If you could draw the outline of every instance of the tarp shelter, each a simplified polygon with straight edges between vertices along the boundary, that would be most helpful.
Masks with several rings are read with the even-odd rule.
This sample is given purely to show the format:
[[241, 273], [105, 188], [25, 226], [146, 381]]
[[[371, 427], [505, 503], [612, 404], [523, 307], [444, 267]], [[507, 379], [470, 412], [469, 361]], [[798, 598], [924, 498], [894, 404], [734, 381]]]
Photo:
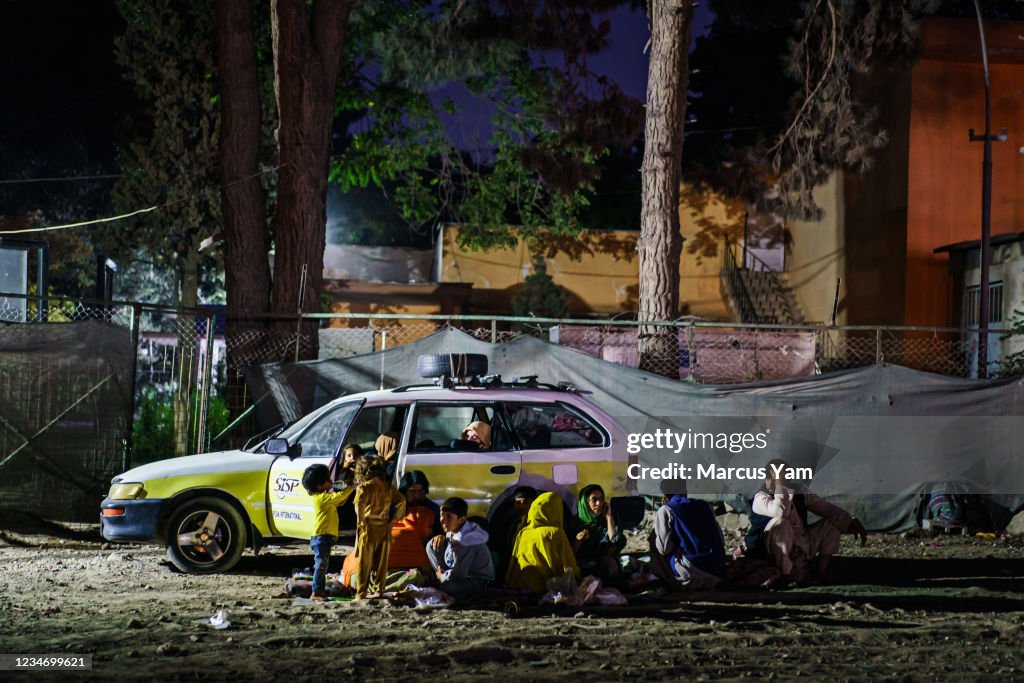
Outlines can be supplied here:
[[[488, 356], [491, 371], [505, 377], [535, 375], [546, 382], [569, 381], [589, 394], [588, 398], [616, 417], [635, 438], [640, 465], [652, 469], [688, 465], [690, 492], [745, 504], [761, 484], [754, 470], [774, 458], [785, 458], [791, 465], [810, 467], [814, 474], [806, 485], [849, 510], [873, 530], [898, 530], [915, 525], [922, 496], [937, 482], [959, 481], [1006, 514], [1024, 505], [1024, 469], [1018, 465], [1024, 448], [1024, 391], [1019, 378], [981, 382], [941, 376], [886, 364], [799, 379], [721, 386], [688, 384], [602, 360], [567, 348], [526, 336], [504, 344], [489, 344], [450, 328], [399, 348], [347, 358], [251, 368], [248, 376], [263, 427], [296, 418], [340, 395], [423, 382], [417, 373], [417, 358], [424, 353], [478, 353]], [[658, 494], [661, 481], [651, 477], [637, 480], [640, 493]], [[737, 434], [744, 445], [734, 449]], [[652, 443], [660, 432], [662, 443]]]

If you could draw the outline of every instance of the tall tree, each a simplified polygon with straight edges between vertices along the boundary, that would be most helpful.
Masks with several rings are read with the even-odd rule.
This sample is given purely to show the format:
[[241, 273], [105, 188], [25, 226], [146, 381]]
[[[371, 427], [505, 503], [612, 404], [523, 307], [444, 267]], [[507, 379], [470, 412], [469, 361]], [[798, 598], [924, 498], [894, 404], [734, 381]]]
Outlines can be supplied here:
[[232, 335], [260, 328], [261, 324], [255, 316], [268, 313], [270, 308], [271, 275], [268, 258], [267, 205], [260, 169], [260, 151], [263, 143], [261, 94], [251, 0], [216, 0], [217, 66], [221, 122], [218, 154], [222, 184], [221, 207], [223, 218], [225, 287]]
[[[319, 312], [325, 244], [327, 179], [335, 96], [342, 49], [349, 17], [356, 0], [271, 0], [276, 98], [280, 121], [277, 133], [279, 164], [274, 283], [270, 308], [274, 313]], [[302, 357], [317, 357], [317, 325], [316, 321], [304, 324], [303, 331], [311, 342]]]
[[[641, 322], [674, 320], [678, 313], [679, 274], [681, 243], [679, 212], [679, 189], [688, 78], [688, 52], [693, 16], [692, 0], [651, 0], [649, 7], [651, 39], [645, 131], [645, 147], [642, 171], [642, 199], [641, 232], [638, 244], [639, 264], [639, 318]], [[678, 339], [675, 327], [642, 325], [639, 337], [639, 368], [678, 378]]]

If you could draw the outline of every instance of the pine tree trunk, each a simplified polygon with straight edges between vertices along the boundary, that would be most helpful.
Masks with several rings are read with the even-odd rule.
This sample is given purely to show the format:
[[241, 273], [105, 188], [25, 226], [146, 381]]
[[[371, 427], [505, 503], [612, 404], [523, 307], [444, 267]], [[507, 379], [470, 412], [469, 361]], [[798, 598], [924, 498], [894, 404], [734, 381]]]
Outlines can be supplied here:
[[[645, 149], [642, 170], [642, 200], [641, 233], [639, 243], [639, 320], [644, 321], [673, 320], [678, 314], [679, 270], [682, 242], [679, 217], [679, 189], [688, 78], [688, 54], [693, 12], [691, 0], [651, 0], [649, 7], [652, 28], [645, 133]], [[638, 352], [640, 368], [672, 377], [678, 377], [679, 366], [677, 333], [674, 327], [641, 326]]]
[[[294, 316], [300, 307], [303, 312], [319, 312], [325, 242], [327, 177], [333, 107], [343, 41], [353, 0], [272, 0], [271, 8], [275, 63], [275, 85], [280, 121], [277, 136], [279, 156], [278, 196], [275, 255], [271, 309], [275, 314]], [[317, 325], [314, 321], [303, 326], [299, 358], [317, 358]], [[283, 335], [294, 333], [295, 323], [283, 323], [280, 330]], [[306, 270], [304, 289], [301, 285], [304, 266]]]
[[221, 111], [219, 159], [222, 179], [221, 201], [223, 220], [225, 284], [227, 296], [228, 408], [232, 415], [238, 415], [244, 408], [244, 388], [241, 383], [240, 365], [260, 358], [266, 322], [258, 317], [269, 312], [271, 284], [266, 221], [266, 199], [259, 173], [259, 152], [261, 145], [261, 107], [251, 0], [216, 0], [217, 62]]

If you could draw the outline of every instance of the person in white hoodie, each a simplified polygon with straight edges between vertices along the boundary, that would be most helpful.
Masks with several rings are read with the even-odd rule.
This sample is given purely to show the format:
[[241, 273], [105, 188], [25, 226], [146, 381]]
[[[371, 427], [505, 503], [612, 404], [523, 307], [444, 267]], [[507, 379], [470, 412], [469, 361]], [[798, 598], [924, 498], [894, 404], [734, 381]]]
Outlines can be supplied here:
[[468, 505], [463, 498], [453, 497], [444, 501], [440, 508], [441, 524], [446, 534], [433, 537], [426, 547], [428, 557], [440, 583], [440, 589], [458, 599], [468, 597], [479, 593], [494, 580], [493, 561], [487, 544], [489, 537], [487, 531], [467, 519]]

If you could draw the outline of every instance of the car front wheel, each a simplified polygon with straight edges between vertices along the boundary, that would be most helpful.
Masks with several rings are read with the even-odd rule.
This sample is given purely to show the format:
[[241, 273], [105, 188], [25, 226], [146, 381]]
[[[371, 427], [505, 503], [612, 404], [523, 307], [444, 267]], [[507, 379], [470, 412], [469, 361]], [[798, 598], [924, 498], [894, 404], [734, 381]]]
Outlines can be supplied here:
[[227, 571], [238, 562], [246, 546], [245, 525], [240, 513], [226, 501], [213, 497], [202, 497], [185, 502], [171, 513], [167, 527], [168, 557], [177, 568], [186, 573], [205, 574]]

